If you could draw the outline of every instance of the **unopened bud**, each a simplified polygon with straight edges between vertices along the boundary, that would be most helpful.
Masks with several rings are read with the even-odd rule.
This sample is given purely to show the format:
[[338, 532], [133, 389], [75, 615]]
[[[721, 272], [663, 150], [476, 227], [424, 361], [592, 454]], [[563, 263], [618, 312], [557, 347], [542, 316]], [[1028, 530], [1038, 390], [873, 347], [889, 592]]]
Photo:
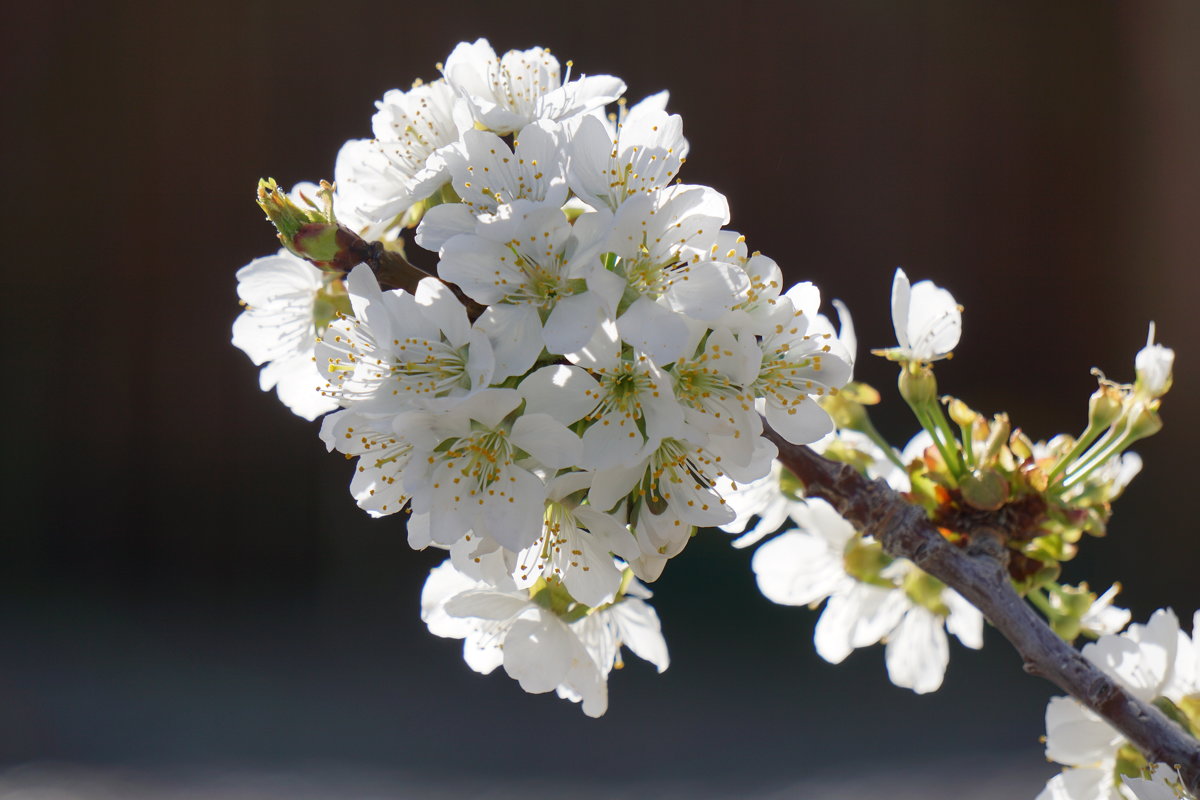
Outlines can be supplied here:
[[1009, 441], [1009, 447], [1017, 458], [1023, 461], [1033, 457], [1033, 442], [1019, 428], [1011, 434]]
[[359, 238], [340, 225], [327, 223], [310, 223], [300, 227], [292, 240], [292, 244], [289, 248], [292, 252], [320, 267], [345, 273], [362, 261], [362, 257], [354, 252], [350, 246]]
[[993, 419], [985, 446], [983, 460], [989, 461], [995, 458], [1008, 439], [1011, 431], [1011, 424], [1007, 414], [1003, 413], [996, 415]]
[[276, 228], [281, 242], [289, 251], [323, 269], [345, 272], [363, 259], [351, 250], [351, 244], [360, 240], [351, 232], [338, 224], [332, 209], [332, 185], [323, 182], [319, 196], [324, 202], [323, 209], [304, 196], [308, 207], [301, 206], [279, 188], [277, 182], [272, 179], [264, 179], [259, 182], [257, 197], [258, 204]]
[[980, 415], [959, 399], [955, 398], [949, 398], [948, 411], [949, 415], [954, 422], [960, 426], [968, 429]]
[[1173, 379], [1172, 375], [1174, 356], [1174, 350], [1155, 343], [1155, 324], [1150, 322], [1146, 346], [1136, 355], [1135, 364], [1137, 377], [1135, 387], [1137, 391], [1152, 398], [1160, 397], [1170, 389]]

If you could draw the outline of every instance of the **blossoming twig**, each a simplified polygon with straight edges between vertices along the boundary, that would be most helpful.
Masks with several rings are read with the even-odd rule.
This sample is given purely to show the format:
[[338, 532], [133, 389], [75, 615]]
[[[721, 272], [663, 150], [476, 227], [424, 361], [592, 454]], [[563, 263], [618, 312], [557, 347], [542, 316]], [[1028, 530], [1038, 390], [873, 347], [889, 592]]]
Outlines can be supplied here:
[[1026, 671], [1047, 678], [1098, 714], [1135, 744], [1150, 760], [1176, 766], [1186, 786], [1194, 793], [1200, 791], [1200, 748], [1195, 740], [1157, 709], [1137, 699], [1055, 634], [1013, 589], [1006, 568], [999, 533], [975, 530], [968, 547], [958, 547], [945, 539], [920, 508], [907, 502], [882, 480], [871, 481], [849, 465], [828, 460], [805, 446], [792, 445], [766, 425], [763, 433], [779, 447], [779, 460], [805, 485], [806, 494], [824, 499], [860, 530], [875, 537], [891, 555], [909, 559], [969, 599], [1023, 656]]

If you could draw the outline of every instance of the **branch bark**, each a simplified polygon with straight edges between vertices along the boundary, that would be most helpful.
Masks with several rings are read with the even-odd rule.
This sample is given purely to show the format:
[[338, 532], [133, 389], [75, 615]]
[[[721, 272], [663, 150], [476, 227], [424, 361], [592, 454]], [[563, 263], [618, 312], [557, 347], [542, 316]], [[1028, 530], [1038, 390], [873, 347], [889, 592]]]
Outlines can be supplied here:
[[971, 545], [962, 548], [946, 540], [918, 507], [911, 504], [881, 480], [871, 481], [849, 465], [825, 459], [807, 447], [790, 444], [767, 426], [765, 434], [779, 447], [779, 459], [806, 486], [806, 494], [824, 499], [859, 530], [876, 538], [890, 555], [907, 558], [963, 595], [1007, 638], [1024, 660], [1025, 671], [1046, 678], [1096, 713], [1132, 742], [1149, 760], [1175, 766], [1189, 791], [1200, 797], [1200, 743], [1156, 708], [1139, 700], [1054, 633], [1013, 588], [1006, 569], [1006, 550], [1000, 537], [974, 534]]
[[[412, 264], [399, 253], [386, 249], [382, 242], [368, 242], [344, 226], [339, 226], [339, 242], [352, 257], [354, 263], [365, 263], [371, 268], [382, 289], [402, 289], [414, 294], [419, 281], [427, 277], [437, 277]], [[475, 321], [486, 309], [464, 293], [457, 285], [441, 280], [448, 287], [465, 307], [470, 320]]]

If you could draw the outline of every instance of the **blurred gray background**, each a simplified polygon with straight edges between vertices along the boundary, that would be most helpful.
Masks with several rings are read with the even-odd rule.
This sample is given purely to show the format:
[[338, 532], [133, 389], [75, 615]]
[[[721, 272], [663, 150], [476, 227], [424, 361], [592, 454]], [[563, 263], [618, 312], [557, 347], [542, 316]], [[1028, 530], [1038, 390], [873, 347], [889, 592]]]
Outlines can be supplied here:
[[[966, 307], [964, 344], [939, 373], [941, 388], [988, 412], [1006, 410], [1035, 439], [1082, 428], [1093, 365], [1127, 381], [1150, 318], [1178, 354], [1176, 384], [1164, 407], [1165, 433], [1139, 447], [1148, 465], [1118, 507], [1108, 539], [1089, 541], [1066, 575], [1102, 587], [1119, 578], [1137, 618], [1166, 604], [1189, 616], [1200, 600], [1195, 494], [1200, 226], [1200, 6], [1192, 2], [937, 2], [441, 3], [353, 2], [51, 3], [9, 7], [2, 40], [9, 329], [4, 339], [9, 394], [0, 565], [0, 798], [616, 797], [1031, 798], [1050, 773], [1038, 742], [1049, 684], [1023, 674], [1017, 657], [993, 631], [980, 654], [955, 645], [944, 689], [922, 698], [887, 683], [880, 648], [857, 652], [840, 668], [822, 663], [810, 644], [815, 613], [772, 605], [758, 594], [747, 561], [719, 532], [701, 534], [653, 588], [674, 663], [661, 677], [635, 659], [610, 679], [611, 711], [599, 721], [550, 696], [527, 696], [506, 676], [476, 677], [460, 660], [458, 643], [429, 636], [417, 615], [421, 580], [440, 555], [410, 552], [398, 520], [370, 521], [348, 497], [349, 463], [325, 453], [315, 429], [257, 390], [255, 367], [228, 343], [237, 267], [274, 249], [273, 233], [252, 201], [259, 176], [290, 184], [329, 176], [343, 140], [368, 136], [373, 103], [387, 89], [430, 78], [456, 42], [486, 35], [498, 50], [544, 44], [582, 73], [621, 75], [633, 100], [667, 87], [692, 146], [683, 180], [713, 185], [729, 197], [735, 227], [797, 280], [810, 279], [852, 307], [863, 349], [892, 344], [887, 295], [895, 266], [948, 287]], [[885, 391], [879, 426], [899, 444], [916, 430], [894, 393], [891, 366], [863, 355], [857, 375]]]

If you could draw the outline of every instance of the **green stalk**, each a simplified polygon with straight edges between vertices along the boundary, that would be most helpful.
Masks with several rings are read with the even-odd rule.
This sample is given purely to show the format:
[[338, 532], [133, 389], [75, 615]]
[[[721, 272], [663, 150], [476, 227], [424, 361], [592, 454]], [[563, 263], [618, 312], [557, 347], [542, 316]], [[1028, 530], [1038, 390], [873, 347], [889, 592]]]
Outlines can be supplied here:
[[1049, 474], [1047, 479], [1051, 482], [1077, 459], [1105, 429], [1097, 425], [1090, 423], [1086, 429], [1070, 450], [1054, 467]]

